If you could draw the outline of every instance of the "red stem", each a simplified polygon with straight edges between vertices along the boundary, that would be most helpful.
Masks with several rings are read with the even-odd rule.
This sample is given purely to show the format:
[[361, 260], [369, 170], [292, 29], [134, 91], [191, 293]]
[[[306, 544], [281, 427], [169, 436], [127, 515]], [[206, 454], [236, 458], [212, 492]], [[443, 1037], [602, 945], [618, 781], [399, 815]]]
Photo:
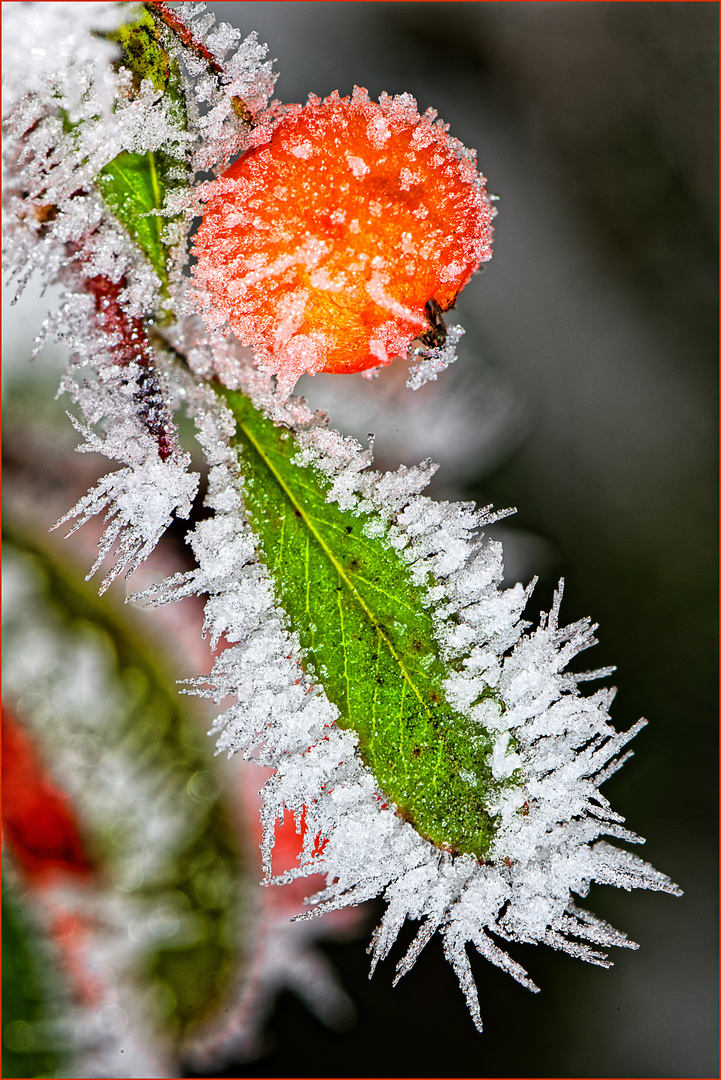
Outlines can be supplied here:
[[225, 77], [224, 70], [218, 61], [202, 42], [196, 38], [184, 22], [169, 8], [167, 4], [158, 0], [148, 0], [145, 6], [155, 12], [162, 20], [176, 35], [183, 45], [200, 56], [208, 64], [215, 75], [219, 77]]
[[119, 301], [120, 292], [128, 286], [124, 276], [116, 284], [103, 275], [84, 279], [83, 284], [94, 300], [98, 324], [103, 331], [121, 338], [111, 349], [114, 361], [120, 367], [127, 367], [134, 362], [143, 369], [137, 381], [140, 394], [138, 413], [142, 418], [149, 432], [157, 442], [159, 458], [164, 462], [172, 453], [173, 443], [171, 422], [155, 368], [152, 348], [149, 342], [145, 325], [141, 317], [128, 315], [123, 309]]
[[[177, 37], [182, 44], [204, 60], [218, 80], [226, 83], [230, 80], [225, 70], [218, 60], [194, 34], [178, 15], [161, 0], [147, 0], [145, 7], [165, 24]], [[253, 120], [253, 114], [248, 105], [240, 98], [236, 96], [233, 100], [234, 111], [244, 123], [251, 124]]]

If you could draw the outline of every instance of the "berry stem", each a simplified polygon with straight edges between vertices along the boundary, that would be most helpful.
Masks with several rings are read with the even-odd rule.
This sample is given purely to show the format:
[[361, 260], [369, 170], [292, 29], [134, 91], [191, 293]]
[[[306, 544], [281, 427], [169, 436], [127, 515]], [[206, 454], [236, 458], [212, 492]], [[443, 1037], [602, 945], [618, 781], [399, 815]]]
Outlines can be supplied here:
[[[202, 42], [194, 36], [188, 25], [184, 22], [161, 0], [147, 0], [144, 6], [150, 14], [165, 24], [175, 35], [182, 45], [198, 56], [205, 62], [221, 84], [226, 84], [231, 81], [227, 73], [217, 58]], [[253, 119], [252, 113], [248, 105], [239, 97], [233, 97], [233, 103], [234, 109], [241, 120], [246, 123], [251, 124]]]

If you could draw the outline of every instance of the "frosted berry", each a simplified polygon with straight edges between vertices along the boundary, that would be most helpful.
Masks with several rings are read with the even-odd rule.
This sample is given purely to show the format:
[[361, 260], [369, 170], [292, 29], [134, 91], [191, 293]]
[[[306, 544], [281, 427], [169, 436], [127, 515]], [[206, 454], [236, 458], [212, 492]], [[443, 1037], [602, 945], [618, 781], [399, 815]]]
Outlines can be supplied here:
[[351, 373], [389, 363], [394, 356], [405, 354], [411, 342], [432, 329], [425, 308], [446, 311], [480, 264], [490, 258], [492, 207], [472, 152], [465, 150], [430, 113], [421, 116], [411, 95], [382, 96], [377, 104], [370, 100], [366, 90], [356, 87], [352, 97], [340, 98], [337, 92], [323, 100], [312, 95], [306, 107], [290, 107], [265, 142], [242, 155], [212, 187], [195, 243], [196, 281], [211, 325], [228, 324], [239, 340], [253, 348], [262, 366], [290, 386], [303, 372]]

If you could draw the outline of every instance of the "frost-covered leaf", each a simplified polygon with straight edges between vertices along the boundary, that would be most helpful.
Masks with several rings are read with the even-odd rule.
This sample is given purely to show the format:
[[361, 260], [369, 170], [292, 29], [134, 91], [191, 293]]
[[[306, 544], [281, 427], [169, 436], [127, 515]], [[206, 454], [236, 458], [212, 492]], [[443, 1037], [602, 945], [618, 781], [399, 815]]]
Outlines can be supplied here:
[[[168, 281], [169, 246], [164, 239], [166, 223], [162, 215], [169, 190], [178, 186], [178, 179], [185, 172], [185, 182], [188, 182], [188, 169], [163, 150], [141, 153], [125, 150], [97, 174], [95, 182], [106, 204], [137, 243], [165, 285]], [[137, 19], [107, 36], [120, 47], [121, 55], [117, 65], [131, 72], [136, 89], [140, 90], [144, 79], [149, 79], [169, 105], [169, 119], [183, 129], [187, 119], [177, 61], [169, 55], [159, 42], [155, 22], [146, 10]]]
[[[432, 581], [414, 571], [399, 544], [396, 551], [371, 507], [342, 509], [328, 500], [331, 483], [319, 470], [296, 463], [301, 449], [292, 433], [262, 416], [246, 395], [231, 391], [224, 393], [235, 419], [246, 513], [260, 543], [260, 555], [272, 578], [275, 594], [302, 646], [306, 671], [318, 679], [330, 701], [340, 710], [338, 725], [356, 732], [364, 761], [377, 780], [380, 790], [415, 828], [439, 847], [486, 856], [495, 830], [494, 818], [487, 808], [497, 795], [498, 782], [491, 772], [493, 740], [480, 724], [449, 705], [443, 684], [449, 673], [445, 652], [436, 637], [433, 618]], [[476, 694], [475, 704], [487, 699], [498, 702], [498, 694], [487, 685]]]
[[[190, 537], [199, 568], [150, 589], [145, 595], [159, 602], [206, 591], [206, 624], [214, 643], [226, 639], [210, 676], [193, 681], [196, 691], [220, 700], [230, 695], [237, 699], [215, 723], [219, 748], [243, 752], [276, 770], [263, 790], [264, 854], [270, 876], [275, 823], [291, 810], [303, 837], [299, 864], [272, 881], [323, 872], [327, 885], [313, 897], [308, 917], [382, 895], [389, 905], [372, 941], [373, 966], [387, 955], [406, 919], [422, 920], [415, 939], [398, 966], [397, 978], [408, 972], [429, 939], [438, 931], [479, 1029], [480, 1011], [466, 951], [468, 943], [524, 985], [536, 989], [526, 972], [496, 942], [542, 942], [590, 962], [607, 966], [609, 946], [636, 947], [623, 935], [575, 905], [593, 882], [679, 893], [671, 881], [638, 858], [599, 839], [604, 836], [639, 843], [598, 790], [627, 757], [621, 750], [644, 724], [616, 734], [608, 716], [612, 690], [581, 697], [578, 683], [610, 672], [572, 674], [566, 668], [575, 655], [594, 643], [594, 627], [586, 618], [564, 628], [559, 625], [560, 591], [534, 631], [521, 618], [529, 590], [502, 588], [501, 545], [472, 535], [492, 517], [465, 504], [439, 504], [419, 493], [433, 474], [430, 465], [384, 474], [372, 471], [370, 453], [338, 433], [293, 398], [281, 405], [269, 381], [216, 340], [213, 344], [238, 392], [219, 391], [234, 411], [218, 410], [206, 389], [190, 395], [211, 469], [207, 502], [215, 516], [199, 523]], [[397, 722], [409, 680], [402, 671], [416, 672], [413, 636], [403, 605], [416, 596], [432, 628], [425, 688], [440, 684], [449, 707], [439, 734], [457, 728], [459, 752], [452, 735], [443, 743], [454, 753], [445, 782], [452, 788], [465, 741], [485, 750], [488, 782], [481, 794], [490, 829], [483, 857], [424, 836], [403, 804], [405, 776], [414, 776], [427, 804], [411, 811], [447, 828], [456, 824], [418, 765], [418, 727]], [[396, 686], [383, 700], [391, 712], [373, 717], [379, 628], [388, 622], [398, 630], [388, 634], [386, 662]], [[387, 591], [382, 622], [366, 613], [378, 585]], [[371, 755], [380, 720], [395, 733], [374, 759]], [[207, 372], [209, 361], [196, 343], [192, 364]], [[352, 680], [365, 689], [354, 696]]]
[[[419, 115], [415, 99], [407, 94], [371, 101], [366, 90], [356, 86], [351, 97], [340, 98], [336, 91], [322, 101], [311, 94], [306, 107], [288, 109], [265, 140], [245, 154], [203, 192], [203, 220], [194, 239], [196, 301], [208, 324], [217, 328], [227, 323], [239, 340], [253, 348], [260, 365], [278, 376], [278, 388], [289, 391], [302, 373], [372, 371], [405, 354], [415, 338], [436, 347], [445, 336], [441, 312], [453, 306], [460, 290], [491, 256], [492, 220], [495, 212], [473, 152], [451, 137], [433, 109]], [[450, 361], [453, 351], [431, 348], [438, 371]]]
[[166, 50], [159, 41], [155, 22], [149, 11], [138, 5], [133, 14], [132, 22], [127, 23], [103, 35], [118, 46], [120, 53], [119, 64], [131, 71], [135, 85], [139, 88], [144, 79], [149, 79], [157, 90], [163, 91], [167, 88], [171, 67], [170, 59]]
[[168, 247], [163, 241], [164, 221], [160, 214], [165, 202], [168, 170], [175, 164], [163, 153], [139, 154], [125, 151], [99, 172], [94, 180], [105, 202], [147, 257], [163, 283], [168, 281]]

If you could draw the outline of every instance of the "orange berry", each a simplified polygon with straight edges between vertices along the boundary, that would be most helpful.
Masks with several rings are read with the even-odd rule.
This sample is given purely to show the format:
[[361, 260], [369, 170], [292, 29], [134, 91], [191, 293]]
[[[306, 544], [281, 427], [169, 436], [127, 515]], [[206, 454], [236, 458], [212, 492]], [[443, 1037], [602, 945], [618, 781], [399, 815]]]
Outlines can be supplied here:
[[351, 373], [389, 363], [394, 356], [405, 355], [411, 342], [431, 329], [424, 307], [432, 298], [444, 312], [480, 265], [490, 257], [492, 207], [473, 155], [450, 137], [431, 111], [421, 117], [411, 95], [381, 96], [379, 103], [371, 102], [365, 89], [356, 87], [351, 98], [311, 96], [306, 107], [290, 107], [265, 143], [243, 154], [213, 186], [195, 242], [196, 280], [211, 323], [218, 326], [227, 320], [236, 337], [254, 350], [262, 367], [290, 387], [303, 372]]

